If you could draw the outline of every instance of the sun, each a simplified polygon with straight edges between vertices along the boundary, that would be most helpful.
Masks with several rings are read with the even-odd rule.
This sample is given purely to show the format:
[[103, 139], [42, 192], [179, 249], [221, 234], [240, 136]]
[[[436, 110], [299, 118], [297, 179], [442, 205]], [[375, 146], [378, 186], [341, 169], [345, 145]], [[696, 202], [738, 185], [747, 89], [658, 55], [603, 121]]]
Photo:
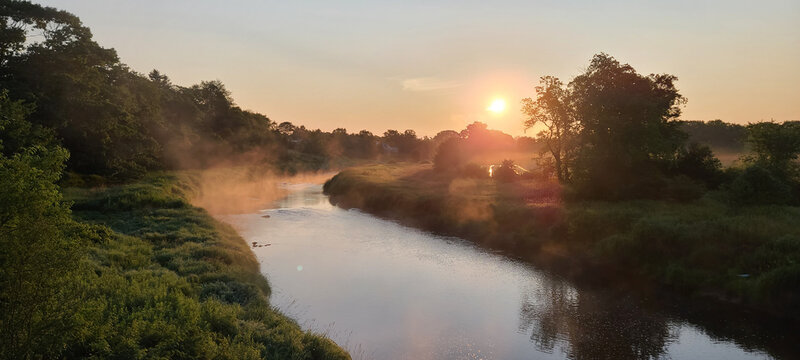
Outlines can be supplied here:
[[500, 113], [504, 111], [506, 107], [506, 103], [505, 100], [501, 99], [495, 99], [491, 104], [486, 110], [496, 113]]

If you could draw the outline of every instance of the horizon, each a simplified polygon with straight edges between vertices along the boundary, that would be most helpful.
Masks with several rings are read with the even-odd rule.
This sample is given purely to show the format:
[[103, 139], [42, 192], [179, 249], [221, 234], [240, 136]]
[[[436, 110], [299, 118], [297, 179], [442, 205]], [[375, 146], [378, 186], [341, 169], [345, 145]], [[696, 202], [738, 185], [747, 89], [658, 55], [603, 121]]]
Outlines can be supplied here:
[[[205, 80], [222, 80], [241, 108], [264, 114], [278, 123], [286, 121], [328, 131], [342, 126], [351, 132], [365, 129], [379, 134], [388, 129], [414, 129], [418, 134], [432, 136], [444, 129], [459, 129], [476, 120], [514, 136], [535, 135], [535, 131], [523, 132], [520, 99], [533, 96], [539, 77], [552, 74], [567, 82], [581, 71], [595, 53], [605, 52], [643, 73], [668, 73], [678, 77], [677, 87], [688, 100], [680, 118], [690, 120], [720, 120], [741, 124], [760, 121], [800, 120], [800, 105], [791, 86], [800, 82], [800, 30], [800, 3], [773, 1], [764, 4], [715, 2], [660, 5], [617, 2], [601, 5], [580, 2], [570, 4], [505, 2], [501, 4], [463, 3], [454, 11], [441, 2], [410, 3], [399, 5], [349, 3], [264, 4], [248, 0], [237, 1], [235, 6], [204, 1], [156, 3], [152, 1], [119, 4], [87, 0], [74, 1], [48, 0], [39, 3], [75, 13], [90, 28], [99, 45], [116, 49], [122, 61], [141, 74], [156, 68], [184, 87]], [[506, 100], [507, 109], [499, 114], [485, 110], [497, 98]]]

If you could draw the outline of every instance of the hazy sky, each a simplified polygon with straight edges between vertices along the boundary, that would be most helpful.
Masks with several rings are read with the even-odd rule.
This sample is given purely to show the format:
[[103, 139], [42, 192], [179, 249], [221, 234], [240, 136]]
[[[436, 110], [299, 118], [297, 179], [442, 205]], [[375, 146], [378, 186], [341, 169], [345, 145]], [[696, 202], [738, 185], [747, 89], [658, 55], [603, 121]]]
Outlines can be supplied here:
[[[279, 122], [286, 121], [327, 130], [342, 126], [353, 132], [364, 128], [379, 134], [388, 128], [417, 130], [419, 135], [432, 135], [443, 129], [460, 129], [474, 120], [516, 135], [522, 134], [519, 99], [533, 95], [539, 76], [556, 75], [567, 82], [585, 68], [594, 53], [606, 52], [643, 73], [670, 73], [679, 77], [677, 85], [688, 101], [683, 119], [718, 119], [741, 123], [772, 119], [779, 120], [800, 119], [800, 0], [640, 1], [439, 1], [435, 0], [377, 1], [138, 0], [134, 1], [85, 0], [47, 0], [40, 3], [74, 12], [88, 25], [101, 45], [115, 48], [123, 61], [142, 74], [156, 68], [170, 76], [174, 83], [188, 85], [217, 78], [225, 83], [240, 107], [260, 112]], [[498, 115], [485, 111], [493, 99], [500, 97], [508, 101], [508, 110]]]

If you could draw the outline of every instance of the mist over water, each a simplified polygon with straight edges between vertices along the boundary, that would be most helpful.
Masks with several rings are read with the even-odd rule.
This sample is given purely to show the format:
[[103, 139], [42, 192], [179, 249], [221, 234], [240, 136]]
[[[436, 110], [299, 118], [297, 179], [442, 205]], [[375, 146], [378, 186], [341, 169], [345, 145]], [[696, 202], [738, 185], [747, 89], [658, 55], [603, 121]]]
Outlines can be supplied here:
[[193, 195], [191, 200], [194, 205], [205, 209], [215, 215], [249, 213], [255, 212], [263, 208], [264, 204], [269, 204], [286, 196], [292, 190], [285, 186], [287, 181], [306, 183], [319, 183], [331, 177], [333, 172], [306, 173], [292, 176], [276, 175], [269, 167], [241, 167], [230, 166], [211, 168], [196, 172], [193, 177], [197, 184], [197, 193]]
[[578, 287], [531, 266], [478, 248], [463, 240], [437, 236], [406, 227], [353, 210], [345, 210], [332, 206], [318, 185], [289, 185], [287, 197], [275, 203], [273, 208], [248, 214], [223, 216], [247, 241], [262, 245], [253, 249], [273, 287], [272, 303], [306, 328], [325, 333], [352, 352], [355, 358], [398, 359], [543, 359], [582, 358], [763, 359], [771, 356], [757, 350], [745, 350], [733, 340], [712, 338], [699, 327], [655, 310], [649, 310], [636, 299]]

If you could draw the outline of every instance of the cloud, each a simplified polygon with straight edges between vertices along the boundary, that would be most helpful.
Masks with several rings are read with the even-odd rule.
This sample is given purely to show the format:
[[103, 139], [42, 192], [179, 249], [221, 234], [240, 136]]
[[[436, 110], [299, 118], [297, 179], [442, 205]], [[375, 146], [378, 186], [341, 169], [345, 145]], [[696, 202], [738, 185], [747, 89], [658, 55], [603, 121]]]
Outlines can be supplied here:
[[461, 86], [461, 83], [453, 81], [442, 80], [435, 77], [421, 77], [417, 78], [412, 78], [401, 80], [403, 90], [410, 91], [415, 91], [419, 92], [440, 90], [453, 88]]

